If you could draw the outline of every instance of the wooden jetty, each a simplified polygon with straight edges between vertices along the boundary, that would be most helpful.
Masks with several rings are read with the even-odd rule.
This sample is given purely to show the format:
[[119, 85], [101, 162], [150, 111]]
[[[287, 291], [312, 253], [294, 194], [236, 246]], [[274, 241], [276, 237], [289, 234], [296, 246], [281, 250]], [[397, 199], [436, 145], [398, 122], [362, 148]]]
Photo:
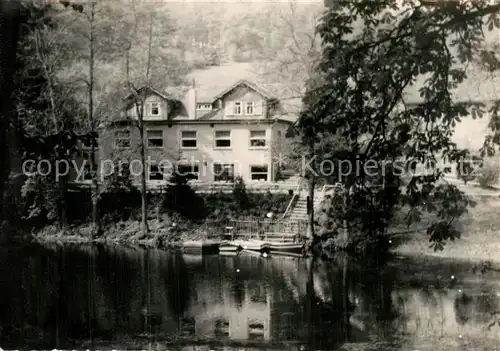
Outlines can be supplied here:
[[203, 255], [210, 254], [217, 254], [219, 251], [220, 242], [216, 241], [206, 240], [201, 241], [188, 241], [183, 243], [183, 249], [184, 253], [191, 254], [199, 254]]
[[277, 253], [278, 252], [300, 255], [303, 251], [304, 243], [300, 240], [306, 228], [303, 222], [297, 221], [293, 222], [288, 220], [271, 222], [267, 221], [232, 221], [226, 228], [222, 240], [212, 240], [190, 241], [184, 243], [184, 253], [191, 254], [205, 255], [212, 254], [234, 255], [244, 250], [257, 252], [259, 255], [265, 253], [267, 258], [271, 252]]
[[202, 255], [219, 254], [234, 255], [241, 251], [251, 251], [259, 254], [264, 253], [268, 255], [272, 253], [293, 254], [300, 256], [300, 258], [305, 244], [297, 243], [286, 243], [252, 239], [248, 240], [241, 240], [217, 242], [218, 241], [188, 241], [183, 243], [183, 250], [185, 254], [194, 255]]
[[294, 221], [277, 221], [273, 222], [265, 221], [260, 221], [256, 222], [250, 221], [233, 221], [226, 227], [225, 238], [233, 245], [238, 246], [244, 249], [269, 253], [271, 251], [289, 252], [298, 254], [303, 251], [304, 245], [300, 238], [302, 233], [307, 229], [306, 224], [300, 221], [292, 222]]

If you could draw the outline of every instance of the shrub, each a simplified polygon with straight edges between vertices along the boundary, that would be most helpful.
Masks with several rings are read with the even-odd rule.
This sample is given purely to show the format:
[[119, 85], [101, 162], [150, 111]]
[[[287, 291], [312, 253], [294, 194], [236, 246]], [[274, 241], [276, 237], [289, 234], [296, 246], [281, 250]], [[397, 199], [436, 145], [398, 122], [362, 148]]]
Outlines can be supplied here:
[[237, 216], [240, 210], [238, 204], [235, 202], [232, 194], [227, 194], [220, 192], [222, 193], [217, 193], [209, 194], [205, 199], [206, 208], [209, 218], [218, 220], [225, 219]]
[[99, 206], [105, 222], [110, 221], [123, 221], [129, 219], [133, 214], [136, 209], [140, 207], [142, 201], [140, 191], [133, 185], [130, 170], [126, 166], [122, 172], [115, 172], [105, 179], [104, 190], [100, 199]]
[[249, 200], [248, 195], [246, 190], [246, 186], [242, 177], [241, 176], [236, 178], [232, 194], [234, 200], [240, 209], [244, 209], [248, 208], [249, 202]]
[[68, 221], [71, 223], [80, 222], [84, 222], [90, 220], [92, 211], [91, 194], [91, 188], [83, 188], [76, 186], [68, 193], [67, 209]]
[[58, 218], [58, 203], [60, 199], [60, 195], [57, 190], [57, 184], [53, 177], [45, 177], [36, 175], [27, 178], [21, 188], [21, 192], [25, 208], [23, 219], [35, 227], [55, 223]]
[[477, 179], [481, 187], [488, 188], [495, 184], [498, 180], [500, 172], [498, 160], [495, 158], [488, 158], [483, 164], [480, 173], [477, 177]]
[[286, 209], [292, 196], [287, 194], [274, 194], [267, 192], [266, 194], [258, 193], [246, 193], [248, 201], [248, 205], [242, 208], [237, 201], [235, 201], [233, 194], [216, 193], [208, 195], [205, 202], [208, 215], [210, 219], [218, 220], [230, 218], [263, 218], [268, 212], [272, 212], [276, 214], [282, 214]]
[[320, 205], [317, 212], [315, 210], [315, 224], [316, 232], [318, 236], [334, 236], [337, 232], [337, 227], [335, 221], [334, 222], [335, 214], [334, 207], [332, 203], [333, 199], [330, 195], [327, 195]]
[[177, 213], [185, 218], [193, 220], [198, 220], [206, 217], [206, 209], [204, 199], [198, 196], [188, 183], [190, 179], [190, 175], [184, 176], [175, 172], [170, 179], [171, 184], [167, 187], [163, 198], [162, 205], [163, 209], [170, 213]]

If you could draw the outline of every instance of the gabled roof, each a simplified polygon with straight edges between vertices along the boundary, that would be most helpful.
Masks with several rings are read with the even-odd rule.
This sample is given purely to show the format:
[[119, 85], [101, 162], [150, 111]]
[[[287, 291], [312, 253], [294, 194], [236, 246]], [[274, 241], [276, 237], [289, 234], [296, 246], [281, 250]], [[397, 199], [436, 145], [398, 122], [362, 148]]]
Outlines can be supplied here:
[[241, 85], [245, 85], [254, 90], [265, 97], [270, 99], [274, 98], [269, 93], [256, 84], [253, 83], [245, 79], [243, 79], [238, 81], [232, 85], [216, 95], [212, 98], [212, 102], [222, 97], [237, 87]]
[[[149, 92], [162, 98], [166, 100], [176, 100], [166, 95], [151, 87], [145, 86], [144, 86], [137, 90], [137, 92], [140, 94]], [[130, 98], [133, 94], [132, 93], [128, 95], [127, 94], [126, 100]]]

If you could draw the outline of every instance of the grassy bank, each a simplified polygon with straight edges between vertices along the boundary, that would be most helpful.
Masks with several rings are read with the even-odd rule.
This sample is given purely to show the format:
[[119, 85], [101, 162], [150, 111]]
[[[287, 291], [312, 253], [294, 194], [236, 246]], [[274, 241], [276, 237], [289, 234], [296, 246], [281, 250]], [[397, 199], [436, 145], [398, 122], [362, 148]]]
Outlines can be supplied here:
[[443, 251], [433, 251], [429, 246], [428, 237], [424, 231], [408, 234], [393, 250], [394, 252], [407, 255], [421, 255], [445, 258], [452, 258], [469, 260], [474, 261], [492, 261], [500, 263], [500, 199], [497, 192], [489, 191], [484, 190], [484, 193], [476, 188], [465, 189], [477, 204], [475, 207], [469, 208], [469, 212], [465, 214], [459, 219], [457, 224], [461, 231], [461, 235], [460, 239], [446, 243]]
[[110, 224], [105, 229], [103, 235], [96, 239], [92, 240], [91, 235], [91, 225], [86, 223], [72, 226], [65, 231], [52, 224], [32, 233], [33, 239], [40, 242], [52, 242], [64, 244], [74, 244], [95, 242], [100, 243], [127, 245], [133, 245], [158, 248], [174, 248], [181, 247], [183, 241], [190, 240], [198, 240], [208, 237], [207, 223], [199, 224], [185, 220], [175, 221], [167, 217], [148, 221], [150, 231], [146, 237], [141, 234], [140, 221], [136, 220], [128, 220]]

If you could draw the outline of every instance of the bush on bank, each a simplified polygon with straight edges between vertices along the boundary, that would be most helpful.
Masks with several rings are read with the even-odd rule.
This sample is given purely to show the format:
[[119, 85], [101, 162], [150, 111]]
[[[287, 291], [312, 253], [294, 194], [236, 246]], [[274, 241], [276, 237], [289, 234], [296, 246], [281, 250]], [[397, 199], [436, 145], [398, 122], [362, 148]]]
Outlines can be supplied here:
[[[229, 220], [248, 220], [265, 218], [267, 213], [272, 212], [276, 215], [283, 214], [293, 194], [252, 193], [247, 191], [244, 183], [241, 179], [237, 179], [232, 193], [223, 193], [197, 194], [183, 177], [173, 177], [170, 185], [158, 193], [148, 193], [148, 218], [151, 234], [146, 238], [140, 238], [141, 200], [141, 193], [133, 184], [126, 179], [111, 178], [106, 180], [100, 199], [99, 206], [101, 218], [105, 231], [104, 238], [115, 241], [154, 240], [163, 241], [163, 245], [184, 240], [187, 234], [192, 240], [208, 233], [222, 233]], [[90, 188], [78, 188], [68, 192], [66, 200], [69, 229], [64, 235], [79, 237], [90, 236], [91, 206]], [[39, 233], [45, 236], [49, 233], [57, 233], [58, 237], [62, 237], [54, 218], [40, 217], [24, 221], [25, 229]], [[22, 208], [33, 208], [29, 203], [23, 203]]]

